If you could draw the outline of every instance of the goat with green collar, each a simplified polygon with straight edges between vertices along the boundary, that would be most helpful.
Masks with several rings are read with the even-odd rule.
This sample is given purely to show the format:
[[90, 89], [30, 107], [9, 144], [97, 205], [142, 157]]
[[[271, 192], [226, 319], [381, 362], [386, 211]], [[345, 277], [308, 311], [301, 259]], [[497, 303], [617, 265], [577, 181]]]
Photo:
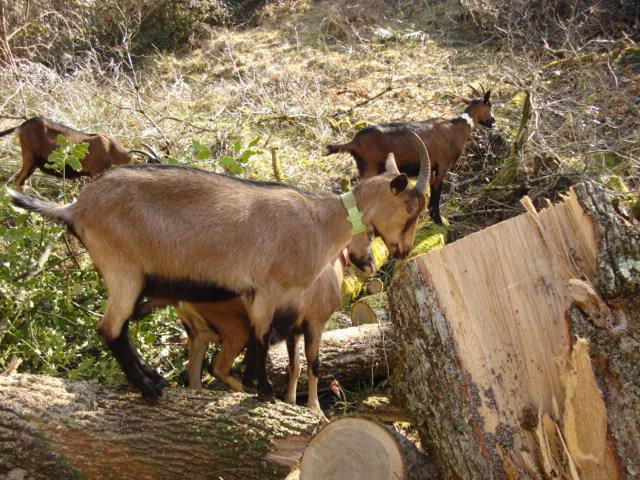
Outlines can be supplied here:
[[491, 112], [490, 91], [481, 93], [472, 87], [476, 99], [460, 98], [468, 106], [460, 116], [453, 119], [435, 118], [424, 121], [389, 123], [366, 128], [358, 132], [350, 142], [343, 144], [328, 145], [328, 155], [340, 152], [349, 152], [355, 159], [361, 178], [366, 179], [379, 174], [383, 171], [388, 152], [394, 153], [399, 170], [410, 175], [417, 175], [420, 168], [418, 151], [408, 139], [408, 131], [413, 132], [420, 136], [427, 148], [431, 166], [429, 212], [436, 223], [442, 224], [440, 213], [440, 197], [444, 175], [456, 164], [473, 129], [479, 124], [490, 128], [494, 122]]
[[[98, 329], [131, 383], [147, 397], [158, 398], [165, 383], [160, 375], [143, 362], [128, 336], [128, 323], [136, 306], [144, 297], [199, 302], [241, 298], [248, 315], [252, 335], [248, 347], [254, 357], [252, 377], [258, 379], [258, 396], [265, 400], [273, 399], [273, 388], [267, 377], [266, 361], [272, 327], [295, 322], [301, 307], [302, 293], [351, 240], [353, 233], [347, 209], [338, 195], [308, 193], [285, 185], [250, 181], [185, 167], [137, 165], [109, 170], [85, 187], [74, 204], [60, 205], [14, 191], [9, 192], [15, 205], [65, 223], [84, 245], [103, 279], [108, 295], [107, 306]], [[407, 138], [420, 153], [422, 171], [415, 188], [410, 188], [407, 176], [398, 171], [393, 155], [388, 155], [383, 174], [361, 182], [354, 187], [353, 195], [363, 222], [381, 235], [392, 256], [403, 259], [411, 250], [419, 214], [426, 208], [424, 192], [430, 173], [426, 148], [418, 136], [410, 134]]]

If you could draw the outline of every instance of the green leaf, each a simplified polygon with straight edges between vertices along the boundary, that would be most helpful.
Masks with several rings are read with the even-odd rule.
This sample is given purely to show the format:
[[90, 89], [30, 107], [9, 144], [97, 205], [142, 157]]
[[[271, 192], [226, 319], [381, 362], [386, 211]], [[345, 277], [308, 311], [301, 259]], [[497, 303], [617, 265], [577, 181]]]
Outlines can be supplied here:
[[203, 160], [211, 158], [212, 154], [211, 149], [205, 145], [194, 139], [192, 141], [192, 145], [196, 153], [196, 158], [199, 160]]

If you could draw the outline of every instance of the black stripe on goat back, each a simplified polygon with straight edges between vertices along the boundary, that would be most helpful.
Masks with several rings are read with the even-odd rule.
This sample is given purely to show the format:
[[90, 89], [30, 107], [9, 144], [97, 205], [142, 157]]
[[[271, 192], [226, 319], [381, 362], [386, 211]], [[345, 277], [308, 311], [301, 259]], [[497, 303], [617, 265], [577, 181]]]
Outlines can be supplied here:
[[238, 292], [231, 291], [225, 287], [212, 283], [199, 282], [188, 279], [170, 279], [155, 275], [145, 275], [145, 284], [142, 293], [143, 296], [154, 298], [161, 298], [194, 302], [219, 302], [233, 299], [239, 296]]
[[198, 168], [179, 165], [153, 164], [128, 164], [117, 167], [119, 169], [109, 169], [103, 172], [101, 176], [107, 176], [119, 170], [127, 169], [134, 170], [154, 170], [158, 171], [167, 170], [173, 170], [191, 173], [193, 174], [212, 175], [238, 182], [246, 185], [265, 188], [288, 189], [310, 197], [322, 196], [323, 194], [314, 193], [303, 190], [291, 185], [276, 182], [259, 180], [252, 180], [240, 177], [230, 175], [226, 175]]

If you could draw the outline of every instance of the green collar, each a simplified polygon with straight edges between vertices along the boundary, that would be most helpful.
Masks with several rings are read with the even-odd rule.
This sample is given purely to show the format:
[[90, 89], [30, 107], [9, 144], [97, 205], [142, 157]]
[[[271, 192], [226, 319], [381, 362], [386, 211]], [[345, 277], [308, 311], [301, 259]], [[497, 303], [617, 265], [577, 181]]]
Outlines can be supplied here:
[[357, 205], [356, 200], [352, 192], [347, 192], [340, 195], [341, 200], [344, 206], [348, 212], [348, 220], [352, 226], [352, 235], [356, 235], [365, 231], [366, 227], [363, 222], [362, 213], [358, 209]]

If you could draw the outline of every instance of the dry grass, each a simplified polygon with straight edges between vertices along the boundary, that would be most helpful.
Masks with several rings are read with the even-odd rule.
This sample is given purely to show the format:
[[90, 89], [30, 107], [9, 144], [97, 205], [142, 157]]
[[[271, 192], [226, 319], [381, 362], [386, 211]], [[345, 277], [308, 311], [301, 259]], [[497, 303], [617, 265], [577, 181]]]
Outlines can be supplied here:
[[[254, 25], [243, 29], [217, 28], [197, 39], [200, 48], [183, 55], [156, 53], [129, 63], [125, 51], [120, 60], [106, 66], [91, 57], [64, 76], [32, 62], [18, 62], [0, 72], [2, 101], [0, 114], [23, 117], [41, 114], [82, 129], [108, 133], [129, 148], [148, 142], [181, 162], [193, 164], [192, 138], [211, 146], [217, 156], [230, 152], [237, 137], [246, 143], [259, 136], [265, 153], [254, 159], [247, 173], [249, 177], [272, 178], [269, 147], [279, 146], [286, 181], [311, 190], [336, 189], [341, 177], [356, 174], [352, 159], [346, 156], [323, 157], [325, 144], [349, 138], [364, 125], [402, 119], [411, 120], [458, 114], [462, 108], [453, 95], [467, 94], [469, 82], [494, 88], [496, 125], [509, 141], [519, 122], [522, 89], [532, 93], [533, 113], [526, 146], [518, 159], [533, 197], [553, 196], [581, 176], [599, 176], [610, 171], [628, 179], [638, 174], [638, 130], [633, 110], [638, 108], [638, 72], [635, 66], [616, 62], [620, 44], [611, 45], [610, 53], [594, 57], [575, 52], [574, 58], [551, 65], [549, 59], [514, 51], [504, 44], [482, 37], [464, 17], [464, 10], [453, 0], [439, 2], [364, 0], [346, 5], [326, 1], [316, 2], [290, 0], [270, 3], [254, 20]], [[486, 132], [477, 135], [477, 143], [450, 178], [451, 188], [444, 210], [462, 227], [461, 234], [518, 212], [516, 193], [510, 188], [507, 196], [483, 189], [500, 169], [502, 156], [489, 156]], [[19, 152], [15, 141], [0, 140], [0, 164], [5, 182], [19, 167]], [[33, 185], [51, 185], [57, 181], [41, 177]], [[210, 160], [200, 166], [221, 170]], [[14, 125], [17, 120], [5, 120], [1, 127]]]

